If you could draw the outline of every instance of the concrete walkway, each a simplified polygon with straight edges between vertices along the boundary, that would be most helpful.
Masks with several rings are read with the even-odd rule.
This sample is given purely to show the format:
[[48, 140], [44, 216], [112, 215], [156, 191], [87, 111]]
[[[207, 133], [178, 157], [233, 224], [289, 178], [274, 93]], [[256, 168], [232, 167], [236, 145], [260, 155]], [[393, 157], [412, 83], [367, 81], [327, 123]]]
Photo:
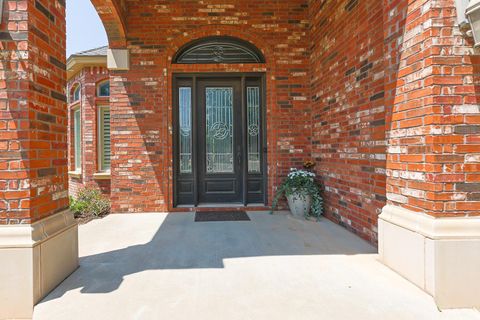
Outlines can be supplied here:
[[378, 262], [374, 248], [347, 231], [324, 219], [320, 223], [298, 221], [284, 215], [271, 216], [265, 213], [249, 213], [252, 222], [222, 222], [194, 223], [192, 214], [163, 214], [113, 215], [80, 227], [80, 245], [81, 267], [37, 306], [34, 313], [34, 320], [65, 320], [86, 319], [90, 320], [153, 319], [182, 320], [203, 319], [214, 320], [279, 319], [306, 320], [363, 319], [388, 320], [480, 319], [480, 313], [473, 310], [452, 310], [440, 312], [431, 297]]

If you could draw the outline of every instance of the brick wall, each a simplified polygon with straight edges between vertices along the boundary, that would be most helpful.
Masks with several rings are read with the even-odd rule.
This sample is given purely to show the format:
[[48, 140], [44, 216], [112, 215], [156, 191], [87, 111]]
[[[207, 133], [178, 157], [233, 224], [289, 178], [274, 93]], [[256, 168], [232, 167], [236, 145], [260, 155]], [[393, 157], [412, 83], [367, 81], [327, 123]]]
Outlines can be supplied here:
[[385, 170], [386, 160], [385, 121], [386, 113], [385, 98], [383, 12], [382, 2], [373, 0], [357, 1], [325, 1], [311, 1], [310, 13], [311, 19], [311, 54], [312, 134], [312, 154], [317, 163], [316, 169], [324, 185], [327, 217], [337, 222], [370, 241], [375, 242], [377, 235], [377, 217], [385, 203]]
[[0, 27], [5, 31], [0, 34], [1, 45], [0, 106], [0, 224], [28, 223], [35, 221], [63, 209], [68, 205], [67, 176], [66, 112], [64, 91], [65, 83], [65, 38], [64, 1], [31, 0], [5, 1], [3, 20]]
[[471, 40], [465, 39], [456, 26], [455, 1], [402, 1], [386, 0], [382, 2], [374, 1], [311, 1], [312, 79], [313, 155], [319, 163], [317, 170], [324, 180], [327, 209], [327, 216], [371, 241], [376, 241], [376, 218], [388, 197], [388, 203], [437, 216], [479, 215], [479, 118], [477, 73], [479, 56], [472, 48]]
[[[111, 73], [113, 212], [166, 211], [172, 206], [172, 128], [171, 81], [173, 72], [222, 71], [261, 71], [267, 74], [268, 191], [270, 196], [291, 166], [298, 166], [312, 155], [318, 162], [317, 170], [324, 182], [327, 216], [372, 242], [376, 242], [376, 217], [386, 202], [437, 216], [476, 215], [480, 212], [479, 190], [480, 160], [478, 89], [478, 55], [455, 27], [454, 0], [376, 1], [371, 0], [317, 1], [300, 0], [282, 1], [169, 1], [117, 1], [95, 0], [114, 47], [129, 47], [131, 54], [131, 70]], [[64, 93], [65, 79], [65, 45], [64, 2], [59, 0], [6, 1], [5, 16], [2, 25], [8, 32], [1, 33], [2, 48], [0, 113], [1, 223], [30, 222], [67, 207], [67, 112]], [[249, 40], [265, 53], [268, 63], [260, 65], [171, 66], [171, 58], [178, 48], [191, 40], [208, 35], [230, 35]], [[86, 151], [84, 163], [96, 163], [96, 151]], [[84, 141], [95, 146], [96, 133]], [[97, 126], [85, 119], [92, 129]]]
[[[408, 2], [385, 1], [389, 15], [385, 14], [386, 25], [390, 28], [386, 35], [391, 40], [392, 48], [396, 48], [398, 68], [395, 79], [392, 119], [389, 133], [387, 195], [389, 203], [436, 216], [471, 216], [480, 214], [480, 117], [478, 75], [480, 68], [478, 51], [473, 50], [471, 41], [463, 37], [456, 26], [455, 0], [436, 1], [424, 0]], [[397, 25], [405, 25], [401, 28], [394, 29]]]
[[[243, 1], [224, 1], [220, 4], [216, 1], [171, 1], [160, 4], [156, 1], [149, 0], [140, 2], [128, 2], [128, 47], [131, 53], [131, 69], [127, 72], [118, 71], [112, 72], [112, 208], [114, 212], [166, 211], [172, 207], [172, 143], [171, 138], [172, 120], [171, 89], [172, 71], [267, 71], [268, 146], [269, 190], [270, 198], [275, 187], [291, 166], [301, 166], [302, 161], [310, 158], [310, 137], [311, 133], [308, 73], [309, 68], [308, 49], [308, 0], [276, 1], [247, 0]], [[264, 52], [268, 63], [256, 67], [249, 65], [185, 66], [174, 70], [170, 60], [180, 46], [196, 38], [210, 35], [232, 35], [251, 41]]]
[[74, 170], [75, 164], [74, 151], [73, 110], [79, 107], [81, 108], [82, 130], [82, 168], [80, 178], [74, 177], [69, 177], [69, 189], [70, 195], [75, 196], [79, 190], [85, 187], [92, 187], [97, 188], [102, 191], [105, 195], [110, 195], [110, 180], [100, 180], [94, 178], [94, 174], [99, 172], [98, 139], [98, 107], [109, 105], [109, 98], [101, 97], [97, 97], [97, 85], [103, 81], [109, 79], [109, 71], [104, 67], [93, 67], [85, 67], [68, 81], [69, 94], [72, 94], [72, 89], [79, 85], [81, 89], [81, 97], [79, 102], [74, 102], [69, 105], [68, 138], [69, 136], [69, 169]]

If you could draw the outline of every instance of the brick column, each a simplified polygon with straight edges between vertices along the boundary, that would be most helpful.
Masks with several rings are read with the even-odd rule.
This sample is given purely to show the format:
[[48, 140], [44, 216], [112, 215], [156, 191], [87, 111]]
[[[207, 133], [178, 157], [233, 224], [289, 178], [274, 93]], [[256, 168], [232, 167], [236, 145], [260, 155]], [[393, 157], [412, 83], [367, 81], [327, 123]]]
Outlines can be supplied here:
[[387, 178], [387, 195], [388, 203], [380, 217], [379, 228], [380, 255], [385, 263], [434, 296], [439, 306], [443, 308], [480, 306], [480, 297], [475, 293], [480, 283], [480, 218], [480, 117], [478, 86], [479, 56], [473, 51], [471, 43], [463, 38], [456, 25], [455, 0], [437, 1], [430, 0], [402, 1], [384, 0], [387, 103], [393, 106], [387, 120], [390, 124], [388, 135]]
[[65, 14], [64, 1], [56, 0], [5, 1], [0, 33], [1, 46], [0, 83], [1, 88], [0, 105], [0, 258], [2, 262], [0, 277], [0, 318], [29, 318], [36, 303], [78, 266], [77, 227], [68, 209], [67, 150], [67, 122], [65, 90]]

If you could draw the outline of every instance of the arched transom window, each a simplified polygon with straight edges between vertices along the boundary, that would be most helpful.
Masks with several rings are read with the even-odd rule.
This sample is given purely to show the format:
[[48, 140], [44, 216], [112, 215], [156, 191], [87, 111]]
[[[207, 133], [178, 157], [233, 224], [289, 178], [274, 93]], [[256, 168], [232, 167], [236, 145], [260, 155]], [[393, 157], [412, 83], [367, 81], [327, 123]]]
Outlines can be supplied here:
[[71, 100], [72, 103], [75, 102], [79, 101], [80, 99], [81, 90], [80, 85], [76, 84], [72, 91]]
[[225, 63], [229, 64], [236, 63], [264, 63], [265, 59], [264, 56], [260, 50], [249, 42], [233, 37], [216, 37], [207, 37], [193, 41], [182, 47], [178, 52], [173, 59], [173, 63], [180, 64], [212, 64]]

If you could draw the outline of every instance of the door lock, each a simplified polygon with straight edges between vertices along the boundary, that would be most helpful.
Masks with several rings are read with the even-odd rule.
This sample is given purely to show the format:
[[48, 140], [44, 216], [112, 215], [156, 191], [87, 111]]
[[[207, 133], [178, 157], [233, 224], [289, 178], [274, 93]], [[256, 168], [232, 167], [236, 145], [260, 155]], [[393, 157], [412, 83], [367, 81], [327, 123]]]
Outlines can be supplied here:
[[242, 149], [240, 145], [237, 145], [237, 163], [240, 167], [242, 160], [242, 156], [241, 149]]

